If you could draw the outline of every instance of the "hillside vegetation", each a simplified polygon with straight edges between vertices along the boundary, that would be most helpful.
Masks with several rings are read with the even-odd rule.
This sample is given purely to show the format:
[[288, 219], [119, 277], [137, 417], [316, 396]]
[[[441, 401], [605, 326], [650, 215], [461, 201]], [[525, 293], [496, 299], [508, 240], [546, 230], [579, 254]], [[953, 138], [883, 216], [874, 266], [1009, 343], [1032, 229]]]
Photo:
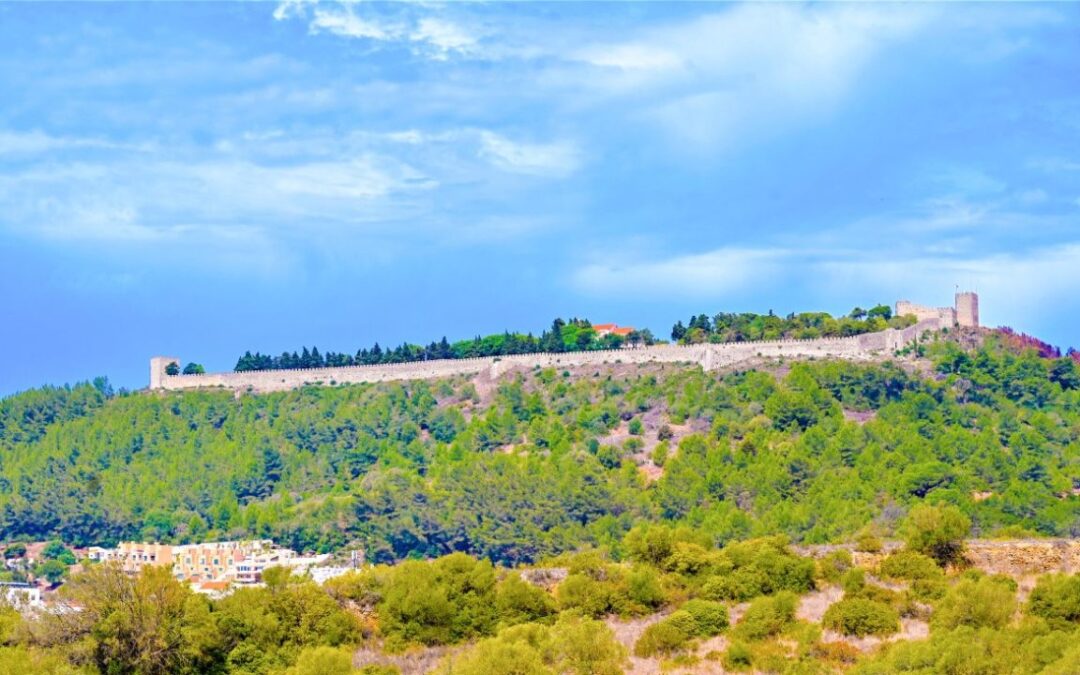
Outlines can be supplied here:
[[680, 344], [715, 343], [789, 339], [815, 339], [825, 337], [844, 337], [885, 330], [889, 328], [903, 328], [915, 324], [917, 318], [911, 315], [893, 317], [891, 308], [886, 305], [877, 305], [868, 310], [856, 307], [846, 316], [836, 317], [824, 312], [792, 313], [783, 318], [771, 312], [767, 314], [721, 312], [710, 318], [707, 314], [692, 315], [685, 326], [680, 320], [672, 327], [671, 338]]
[[956, 505], [971, 519], [976, 536], [1002, 532], [1076, 536], [1080, 531], [1080, 374], [1072, 358], [1046, 359], [1031, 351], [1016, 353], [996, 339], [971, 352], [944, 340], [922, 348], [927, 372], [891, 363], [810, 362], [787, 364], [775, 372], [706, 373], [690, 367], [547, 369], [513, 374], [493, 383], [465, 379], [304, 389], [235, 399], [228, 391], [114, 395], [105, 384], [30, 391], [0, 401], [0, 535], [4, 540], [61, 538], [70, 544], [104, 544], [123, 539], [178, 541], [247, 536], [271, 537], [300, 550], [361, 546], [375, 562], [464, 552], [505, 564], [527, 562], [587, 545], [606, 546], [616, 554], [625, 533], [638, 523], [661, 522], [691, 526], [716, 543], [780, 533], [800, 542], [835, 542], [869, 530], [888, 536], [911, 505], [923, 500]]
[[620, 540], [618, 558], [596, 549], [563, 555], [538, 570], [510, 570], [459, 552], [430, 561], [413, 560], [351, 572], [318, 586], [276, 567], [265, 571], [266, 587], [248, 587], [220, 600], [197, 595], [163, 568], [147, 568], [136, 578], [109, 564], [92, 565], [61, 588], [60, 597], [80, 611], [43, 613], [27, 618], [0, 606], [0, 671], [7, 673], [75, 674], [216, 675], [617, 675], [624, 672], [714, 673], [719, 672], [967, 675], [1072, 674], [1080, 657], [1080, 577], [1051, 574], [1030, 581], [1022, 597], [1015, 578], [939, 566], [924, 544], [936, 540], [960, 547], [946, 523], [968, 524], [954, 507], [922, 507], [906, 521], [907, 547], [868, 565], [858, 566], [844, 549], [815, 561], [793, 553], [779, 536], [714, 547], [702, 531], [656, 525], [635, 527]]

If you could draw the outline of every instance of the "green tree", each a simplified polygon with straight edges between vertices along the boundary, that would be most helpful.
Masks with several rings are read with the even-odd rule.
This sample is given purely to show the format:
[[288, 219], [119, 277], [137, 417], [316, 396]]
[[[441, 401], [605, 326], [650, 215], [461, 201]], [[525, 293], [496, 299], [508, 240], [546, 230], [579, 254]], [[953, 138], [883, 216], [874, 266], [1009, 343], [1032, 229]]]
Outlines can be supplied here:
[[904, 522], [902, 529], [906, 544], [910, 550], [924, 554], [934, 559], [941, 565], [957, 562], [961, 558], [963, 551], [963, 538], [970, 532], [971, 520], [955, 506], [918, 504], [912, 508]]

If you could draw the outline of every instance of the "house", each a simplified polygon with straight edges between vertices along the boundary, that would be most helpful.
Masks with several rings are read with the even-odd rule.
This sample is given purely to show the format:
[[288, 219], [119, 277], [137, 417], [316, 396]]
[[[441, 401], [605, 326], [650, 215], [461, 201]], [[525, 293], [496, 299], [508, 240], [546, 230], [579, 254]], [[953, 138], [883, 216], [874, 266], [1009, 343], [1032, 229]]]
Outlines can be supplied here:
[[635, 329], [632, 327], [620, 327], [616, 324], [612, 323], [607, 323], [603, 324], [596, 324], [592, 326], [598, 337], [602, 338], [608, 335], [616, 335], [625, 338], [629, 336]]
[[35, 585], [27, 583], [11, 582], [0, 582], [0, 592], [8, 604], [18, 610], [41, 607], [43, 605], [41, 589]]

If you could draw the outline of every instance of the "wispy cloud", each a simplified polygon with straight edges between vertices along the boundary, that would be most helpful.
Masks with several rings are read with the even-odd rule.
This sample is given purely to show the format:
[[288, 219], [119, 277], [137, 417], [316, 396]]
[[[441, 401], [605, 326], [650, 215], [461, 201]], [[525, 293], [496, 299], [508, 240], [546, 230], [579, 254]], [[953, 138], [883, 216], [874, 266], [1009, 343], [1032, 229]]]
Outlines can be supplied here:
[[619, 42], [598, 43], [572, 52], [571, 57], [595, 68], [595, 72], [570, 73], [567, 78], [586, 77], [597, 91], [634, 98], [641, 106], [639, 116], [659, 124], [673, 137], [695, 149], [709, 150], [752, 133], [769, 133], [781, 128], [809, 123], [830, 109], [854, 87], [870, 62], [890, 45], [919, 31], [934, 13], [933, 8], [917, 7], [802, 6], [770, 4], [739, 6], [676, 23], [640, 30]]
[[673, 294], [715, 297], [746, 290], [763, 283], [777, 274], [778, 266], [792, 257], [794, 252], [784, 249], [724, 247], [705, 252], [653, 259], [621, 256], [617, 251], [605, 251], [598, 259], [578, 269], [574, 276], [576, 284], [586, 292], [603, 295], [631, 293], [654, 297]]
[[481, 143], [479, 153], [500, 167], [509, 171], [534, 175], [565, 176], [579, 168], [581, 161], [580, 152], [574, 144], [567, 141], [544, 144], [517, 142], [490, 131], [480, 131], [479, 135]]
[[[579, 268], [573, 278], [580, 291], [599, 296], [622, 297], [628, 294], [644, 298], [675, 297], [704, 299], [720, 304], [748, 294], [769, 295], [785, 288], [799, 287], [800, 293], [815, 297], [852, 297], [853, 288], [863, 297], [899, 299], [904, 298], [946, 304], [954, 286], [981, 291], [986, 299], [985, 316], [988, 324], [1010, 322], [1022, 325], [1062, 302], [1071, 302], [1072, 289], [1080, 285], [1080, 241], [1016, 251], [1002, 251], [979, 254], [966, 249], [949, 254], [925, 254], [884, 250], [805, 250], [786, 248], [750, 248], [724, 247], [704, 252], [651, 259], [631, 258], [616, 262], [592, 262]], [[605, 259], [619, 253], [607, 253]]]
[[446, 60], [452, 54], [463, 55], [473, 52], [478, 42], [478, 36], [461, 25], [445, 18], [401, 11], [392, 17], [374, 7], [352, 2], [343, 2], [326, 6], [292, 0], [285, 0], [276, 7], [272, 15], [277, 21], [294, 20], [307, 21], [310, 34], [328, 34], [345, 38], [365, 40], [375, 43], [391, 43], [409, 46], [414, 52], [435, 60]]

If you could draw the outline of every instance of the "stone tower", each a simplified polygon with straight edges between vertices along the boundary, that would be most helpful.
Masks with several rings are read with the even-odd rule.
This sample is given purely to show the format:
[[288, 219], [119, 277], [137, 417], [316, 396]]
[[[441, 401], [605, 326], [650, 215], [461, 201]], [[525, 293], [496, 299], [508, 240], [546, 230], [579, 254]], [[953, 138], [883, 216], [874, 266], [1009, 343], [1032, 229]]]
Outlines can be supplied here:
[[957, 292], [955, 296], [955, 307], [957, 324], [961, 327], [969, 327], [974, 328], [979, 326], [979, 312], [978, 295], [974, 292]]
[[158, 389], [163, 388], [164, 380], [166, 376], [165, 370], [170, 363], [175, 363], [179, 366], [181, 360], [177, 357], [157, 356], [150, 359], [150, 378], [149, 389]]

